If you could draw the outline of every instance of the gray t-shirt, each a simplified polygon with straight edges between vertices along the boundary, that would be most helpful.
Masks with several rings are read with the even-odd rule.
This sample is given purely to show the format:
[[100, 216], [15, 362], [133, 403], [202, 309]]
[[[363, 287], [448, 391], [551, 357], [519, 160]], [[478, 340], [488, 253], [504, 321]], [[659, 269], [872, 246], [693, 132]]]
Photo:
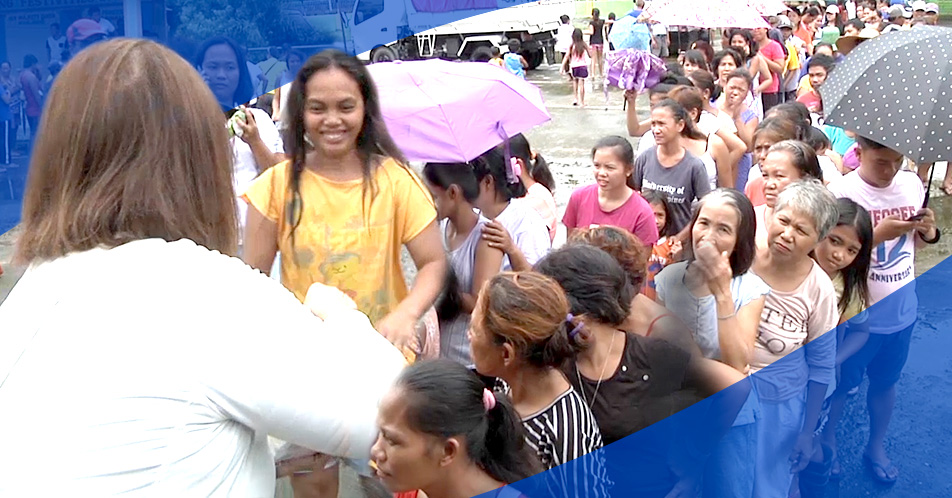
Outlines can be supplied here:
[[687, 226], [691, 218], [692, 203], [707, 194], [711, 189], [704, 163], [687, 150], [679, 163], [671, 167], [662, 167], [657, 156], [657, 146], [653, 146], [639, 155], [635, 160], [633, 178], [637, 189], [642, 192], [657, 191], [666, 194], [670, 210], [668, 216], [672, 221], [671, 227], [674, 233], [678, 233]]

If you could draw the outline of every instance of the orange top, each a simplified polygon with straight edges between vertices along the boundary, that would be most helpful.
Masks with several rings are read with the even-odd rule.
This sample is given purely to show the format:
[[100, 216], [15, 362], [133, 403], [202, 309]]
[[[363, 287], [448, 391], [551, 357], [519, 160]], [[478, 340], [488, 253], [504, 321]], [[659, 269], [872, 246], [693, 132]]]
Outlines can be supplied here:
[[744, 194], [751, 202], [754, 208], [755, 207], [765, 204], [764, 183], [763, 177], [755, 177], [746, 184]]

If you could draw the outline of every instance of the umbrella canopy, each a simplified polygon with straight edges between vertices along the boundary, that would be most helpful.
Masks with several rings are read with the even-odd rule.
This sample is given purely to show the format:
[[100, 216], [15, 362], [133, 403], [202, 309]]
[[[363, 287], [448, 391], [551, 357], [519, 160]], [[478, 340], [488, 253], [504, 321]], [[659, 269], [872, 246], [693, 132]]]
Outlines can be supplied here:
[[782, 0], [748, 0], [748, 3], [762, 16], [773, 16], [784, 12], [788, 10], [788, 8]]
[[626, 16], [614, 22], [609, 36], [609, 40], [617, 50], [627, 49], [650, 50], [651, 36], [650, 31], [646, 24], [637, 21], [635, 17], [631, 16]]
[[658, 84], [666, 70], [664, 61], [648, 52], [632, 49], [611, 51], [606, 57], [606, 93], [608, 86], [614, 86], [622, 89], [640, 92], [646, 88], [650, 88]]
[[920, 163], [925, 163], [952, 159], [952, 29], [932, 26], [918, 26], [910, 30], [888, 33], [867, 41], [855, 48], [831, 73], [819, 91], [822, 97], [826, 123], [844, 128], [889, 147]]
[[370, 64], [369, 69], [378, 90], [384, 121], [392, 138], [410, 161], [433, 162], [468, 162], [507, 139], [550, 120], [541, 92], [537, 87], [502, 68], [482, 62], [454, 62], [433, 59], [421, 61]]
[[671, 26], [686, 26], [711, 29], [716, 28], [770, 28], [768, 24], [754, 6], [747, 0], [656, 0], [647, 7], [641, 16], [659, 23]]

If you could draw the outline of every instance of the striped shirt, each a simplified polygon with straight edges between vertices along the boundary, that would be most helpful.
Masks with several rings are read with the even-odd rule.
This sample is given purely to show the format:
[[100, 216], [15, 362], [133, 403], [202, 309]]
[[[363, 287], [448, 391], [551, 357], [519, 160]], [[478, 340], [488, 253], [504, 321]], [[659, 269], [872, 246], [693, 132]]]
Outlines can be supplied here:
[[[601, 453], [590, 456], [569, 465], [564, 464], [600, 449], [603, 445], [601, 434], [593, 414], [574, 388], [570, 387], [547, 407], [522, 419], [527, 444], [534, 450], [547, 473], [546, 484], [558, 496], [569, 490], [584, 493], [577, 496], [607, 497], [609, 484]], [[496, 385], [508, 394], [508, 386], [500, 379]]]

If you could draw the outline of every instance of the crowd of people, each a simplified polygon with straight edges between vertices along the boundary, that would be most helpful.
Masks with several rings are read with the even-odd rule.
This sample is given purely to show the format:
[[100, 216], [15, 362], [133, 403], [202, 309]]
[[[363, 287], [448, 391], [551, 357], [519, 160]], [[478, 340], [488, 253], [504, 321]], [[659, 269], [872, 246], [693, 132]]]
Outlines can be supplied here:
[[[30, 267], [0, 309], [0, 405], [0, 438], [17, 451], [0, 456], [0, 494], [28, 495], [33, 488], [92, 496], [138, 490], [229, 496], [268, 496], [285, 476], [296, 497], [355, 496], [461, 498], [487, 493], [518, 497], [507, 485], [544, 472], [552, 494], [614, 495], [612, 471], [600, 450], [721, 392], [723, 416], [705, 423], [690, 467], [667, 468], [664, 455], [644, 447], [645, 459], [660, 469], [641, 491], [648, 497], [680, 489], [697, 496], [820, 497], [828, 481], [842, 476], [835, 435], [849, 392], [869, 377], [870, 436], [863, 458], [877, 481], [894, 484], [900, 471], [886, 453], [885, 438], [916, 318], [914, 251], [940, 238], [921, 180], [890, 147], [821, 122], [817, 91], [838, 62], [812, 34], [814, 7], [806, 8], [795, 28], [789, 16], [777, 19], [783, 46], [768, 29], [727, 32], [727, 50], [689, 52], [650, 92], [650, 119], [639, 121], [635, 94], [627, 94], [628, 135], [640, 138], [637, 150], [625, 136], [604, 136], [591, 149], [593, 183], [574, 190], [560, 220], [552, 197], [557, 184], [542, 154], [521, 134], [465, 163], [410, 166], [382, 122], [382, 100], [366, 67], [354, 57], [330, 49], [310, 57], [288, 52], [283, 69], [263, 73], [280, 86], [272, 113], [244, 106], [260, 92], [240, 46], [225, 37], [206, 40], [190, 61], [149, 40], [112, 40], [78, 51], [49, 91], [31, 164], [15, 260]], [[49, 448], [37, 441], [54, 441], [72, 465], [53, 474], [40, 465]], [[400, 253], [406, 247], [418, 272], [411, 286], [403, 275]], [[552, 247], [560, 223], [569, 231], [566, 245]], [[565, 61], [579, 80], [575, 58], [573, 44]], [[524, 60], [503, 58], [502, 65], [523, 67]]]

